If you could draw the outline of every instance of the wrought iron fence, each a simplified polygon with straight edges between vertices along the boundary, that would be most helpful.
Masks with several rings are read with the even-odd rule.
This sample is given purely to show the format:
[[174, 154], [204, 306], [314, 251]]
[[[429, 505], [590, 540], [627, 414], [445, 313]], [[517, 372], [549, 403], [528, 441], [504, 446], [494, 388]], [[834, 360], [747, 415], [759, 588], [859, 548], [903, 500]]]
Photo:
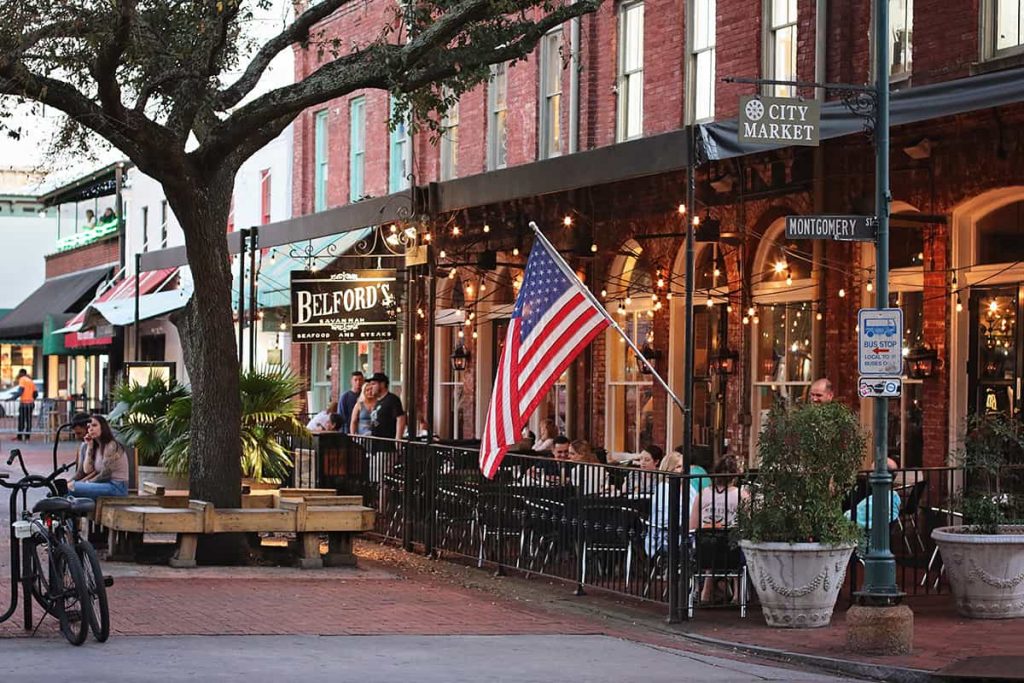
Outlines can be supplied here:
[[[575, 583], [578, 593], [592, 587], [666, 604], [673, 616], [693, 615], [696, 610], [721, 602], [735, 604], [746, 610], [747, 583], [743, 560], [733, 537], [738, 501], [747, 494], [756, 472], [737, 480], [729, 475], [686, 475], [621, 466], [566, 462], [539, 456], [508, 454], [493, 481], [481, 477], [476, 449], [466, 447], [337, 435], [331, 446], [319, 448], [317, 484], [360, 496], [378, 512], [374, 533], [401, 546], [497, 569], [546, 575]], [[892, 544], [903, 589], [909, 596], [943, 591], [942, 564], [929, 535], [933, 527], [959, 523], [951, 505], [962, 484], [961, 472], [952, 468], [920, 468], [896, 471], [893, 489]], [[865, 474], [848, 497], [846, 510], [869, 534], [870, 512]], [[849, 596], [862, 580], [861, 563], [867, 546], [860, 547], [851, 560], [846, 589]]]
[[52, 439], [60, 425], [65, 424], [78, 412], [106, 414], [111, 406], [108, 398], [99, 398], [78, 395], [67, 398], [37, 398], [31, 404], [31, 412], [25, 409], [19, 398], [0, 400], [0, 434], [14, 434], [39, 438]]

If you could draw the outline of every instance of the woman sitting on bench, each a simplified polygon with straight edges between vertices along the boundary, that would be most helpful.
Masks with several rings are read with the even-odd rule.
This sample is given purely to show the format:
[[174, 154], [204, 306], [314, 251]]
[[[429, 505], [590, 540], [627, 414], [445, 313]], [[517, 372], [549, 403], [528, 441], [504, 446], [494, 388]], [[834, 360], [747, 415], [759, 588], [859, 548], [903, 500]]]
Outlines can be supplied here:
[[86, 445], [82, 467], [69, 484], [69, 491], [75, 496], [95, 499], [102, 496], [127, 496], [129, 465], [126, 451], [115, 439], [108, 422], [103, 416], [94, 415], [89, 418], [87, 431], [84, 438]]

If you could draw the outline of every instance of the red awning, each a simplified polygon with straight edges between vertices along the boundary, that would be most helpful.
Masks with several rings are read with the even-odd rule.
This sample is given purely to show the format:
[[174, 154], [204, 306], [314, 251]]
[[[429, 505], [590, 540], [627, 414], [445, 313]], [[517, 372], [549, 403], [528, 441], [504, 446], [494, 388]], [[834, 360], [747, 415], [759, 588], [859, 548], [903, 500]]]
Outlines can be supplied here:
[[[85, 319], [86, 312], [92, 304], [115, 300], [129, 299], [135, 297], [135, 277], [129, 277], [120, 280], [110, 286], [87, 306], [69, 321], [65, 328], [71, 328], [80, 329]], [[110, 345], [113, 340], [111, 336], [97, 336], [95, 329], [86, 331], [72, 331], [65, 335], [65, 348], [78, 348]], [[177, 267], [159, 270], [142, 272], [139, 277], [139, 296], [150, 293], [164, 284], [178, 271]]]

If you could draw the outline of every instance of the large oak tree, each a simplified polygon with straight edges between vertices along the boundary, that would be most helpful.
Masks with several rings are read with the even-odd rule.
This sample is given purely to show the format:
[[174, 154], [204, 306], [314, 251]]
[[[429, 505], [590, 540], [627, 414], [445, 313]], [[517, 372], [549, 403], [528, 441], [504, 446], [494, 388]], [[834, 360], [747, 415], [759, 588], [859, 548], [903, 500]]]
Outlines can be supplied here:
[[[231, 295], [231, 273], [224, 235], [234, 178], [242, 162], [281, 133], [303, 110], [362, 88], [392, 91], [418, 120], [432, 121], [457, 96], [486, 80], [491, 64], [526, 57], [545, 33], [574, 17], [595, 11], [601, 0], [414, 0], [396, 4], [377, 35], [327, 38], [320, 34], [317, 23], [355, 0], [323, 0], [296, 4], [294, 21], [260, 46], [246, 31], [254, 3], [236, 0], [0, 0], [0, 93], [8, 104], [20, 99], [39, 102], [64, 112], [72, 129], [94, 131], [124, 153], [141, 171], [159, 181], [184, 233], [188, 260], [197, 287], [179, 322], [186, 364], [193, 388], [190, 485], [192, 495], [221, 507], [240, 507], [240, 405]], [[303, 80], [260, 94], [257, 84], [275, 56], [296, 46], [318, 51], [325, 61]], [[265, 9], [269, 0], [252, 0]]]

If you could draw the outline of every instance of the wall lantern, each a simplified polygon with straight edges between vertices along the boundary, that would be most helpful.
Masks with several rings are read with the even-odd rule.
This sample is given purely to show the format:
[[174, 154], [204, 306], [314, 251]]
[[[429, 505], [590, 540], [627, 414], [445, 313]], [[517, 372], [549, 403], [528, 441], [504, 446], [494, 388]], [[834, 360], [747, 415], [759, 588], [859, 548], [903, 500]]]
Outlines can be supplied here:
[[738, 352], [725, 348], [710, 359], [709, 368], [712, 374], [727, 376], [735, 373], [738, 356]]
[[[661, 357], [661, 352], [652, 346], [650, 341], [646, 341], [641, 349], [641, 354], [651, 365], [655, 365]], [[644, 362], [639, 354], [636, 358], [637, 365], [640, 373], [647, 375], [653, 374], [651, 370]]]
[[921, 346], [913, 349], [907, 354], [906, 358], [907, 370], [909, 377], [916, 379], [926, 379], [934, 376], [935, 372], [943, 365], [942, 360], [938, 358], [938, 351], [928, 346]]
[[450, 357], [452, 370], [456, 372], [462, 372], [467, 369], [470, 358], [470, 352], [467, 350], [462, 341], [460, 341]]

